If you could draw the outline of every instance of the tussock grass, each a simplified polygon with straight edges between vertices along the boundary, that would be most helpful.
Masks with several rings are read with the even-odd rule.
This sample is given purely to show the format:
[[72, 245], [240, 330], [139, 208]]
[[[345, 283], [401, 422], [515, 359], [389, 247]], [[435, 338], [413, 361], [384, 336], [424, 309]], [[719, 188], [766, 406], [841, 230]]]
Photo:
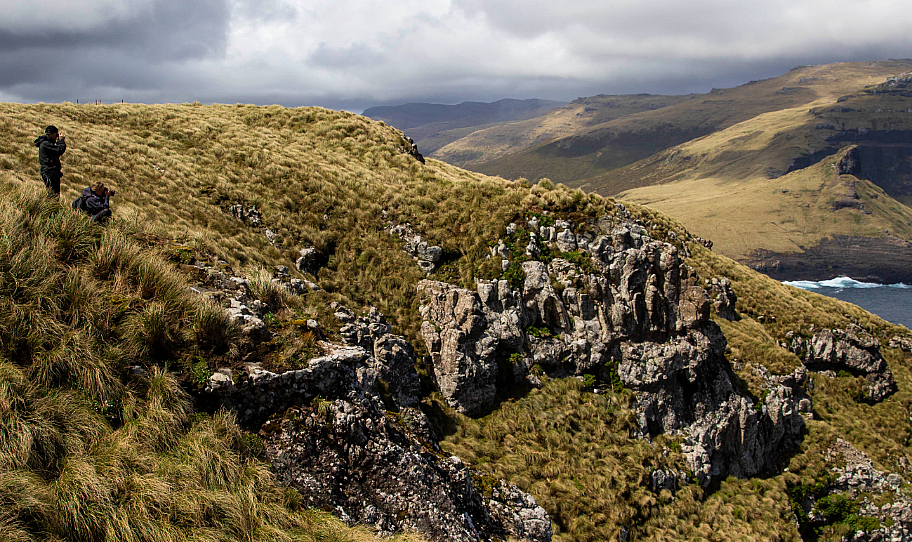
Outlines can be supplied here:
[[[401, 133], [359, 116], [316, 108], [120, 104], [101, 106], [0, 104], [2, 126], [9, 131], [0, 135], [0, 161], [0, 178], [39, 191], [32, 134], [53, 120], [68, 135], [69, 148], [64, 158], [63, 201], [72, 200], [90, 181], [101, 180], [118, 192], [113, 205], [118, 229], [94, 234], [94, 277], [140, 288], [140, 297], [170, 304], [168, 286], [134, 267], [143, 265], [119, 236], [149, 240], [178, 239], [200, 253], [216, 254], [236, 269], [270, 269], [281, 264], [293, 269], [300, 248], [314, 245], [327, 262], [315, 278], [330, 295], [356, 309], [376, 305], [404, 333], [420, 344], [417, 304], [413, 284], [424, 275], [401, 249], [401, 242], [384, 231], [390, 223], [412, 223], [418, 233], [457, 257], [445, 271], [447, 277], [472, 288], [478, 274], [492, 275], [495, 265], [483, 273], [489, 244], [503, 235], [504, 226], [531, 211], [549, 208], [553, 211], [592, 217], [610, 208], [612, 202], [563, 187], [529, 189], [522, 185], [459, 170], [430, 159], [424, 166], [399, 150], [405, 144]], [[234, 203], [258, 207], [263, 224], [256, 228], [233, 217], [227, 209]], [[253, 272], [275, 303], [282, 293], [268, 284], [268, 272]], [[296, 301], [285, 298], [281, 304], [294, 308]], [[276, 235], [272, 242], [264, 233], [267, 228]]]
[[[683, 457], [675, 451], [673, 441], [663, 437], [652, 443], [629, 436], [636, 426], [635, 417], [628, 407], [631, 396], [626, 392], [598, 395], [584, 391], [583, 384], [575, 379], [549, 380], [541, 390], [534, 390], [521, 399], [507, 403], [490, 415], [477, 419], [458, 416], [457, 431], [443, 442], [445, 450], [529, 491], [543, 507], [551, 513], [557, 540], [608, 540], [617, 538], [622, 527], [632, 532], [652, 518], [667, 513], [663, 510], [672, 500], [669, 491], [657, 495], [650, 490], [648, 481], [652, 470], [658, 468], [685, 472]], [[697, 486], [689, 485], [678, 491], [676, 498], [679, 502], [695, 502], [703, 493]]]
[[[267, 465], [260, 460], [230, 414], [221, 411], [211, 416], [193, 414], [190, 398], [162, 361], [203, 353], [235, 332], [220, 309], [190, 296], [184, 280], [167, 261], [130, 240], [122, 230], [92, 224], [87, 217], [44, 195], [7, 186], [0, 204], [0, 531], [4, 540], [159, 541], [205, 540], [244, 541], [305, 540], [373, 540], [371, 533], [346, 528], [328, 516], [302, 511], [287, 491], [276, 486]], [[138, 377], [124, 379], [127, 366], [140, 366]]]

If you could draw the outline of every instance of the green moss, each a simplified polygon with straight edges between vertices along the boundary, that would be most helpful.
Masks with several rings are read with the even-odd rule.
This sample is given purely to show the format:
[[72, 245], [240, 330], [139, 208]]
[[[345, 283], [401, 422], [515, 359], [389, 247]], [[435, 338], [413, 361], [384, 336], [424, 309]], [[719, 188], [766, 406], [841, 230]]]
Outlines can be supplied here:
[[501, 279], [507, 281], [512, 289], [516, 290], [520, 290], [523, 288], [525, 281], [525, 273], [522, 268], [520, 262], [512, 261], [507, 270], [503, 272]]

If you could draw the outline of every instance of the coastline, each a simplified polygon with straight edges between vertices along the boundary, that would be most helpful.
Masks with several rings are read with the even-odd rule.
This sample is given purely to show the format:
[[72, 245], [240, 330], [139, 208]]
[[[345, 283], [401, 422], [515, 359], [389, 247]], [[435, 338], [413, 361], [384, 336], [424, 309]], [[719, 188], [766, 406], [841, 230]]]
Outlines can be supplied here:
[[912, 285], [902, 282], [887, 284], [855, 280], [847, 276], [818, 281], [804, 280], [781, 281], [785, 284], [852, 303], [892, 323], [912, 328]]
[[880, 238], [869, 238], [842, 236], [826, 239], [816, 246], [805, 248], [801, 253], [776, 253], [768, 251], [758, 251], [742, 263], [779, 281], [822, 281], [845, 277], [852, 277], [859, 282], [885, 284], [912, 284], [912, 244], [896, 237], [888, 235]]

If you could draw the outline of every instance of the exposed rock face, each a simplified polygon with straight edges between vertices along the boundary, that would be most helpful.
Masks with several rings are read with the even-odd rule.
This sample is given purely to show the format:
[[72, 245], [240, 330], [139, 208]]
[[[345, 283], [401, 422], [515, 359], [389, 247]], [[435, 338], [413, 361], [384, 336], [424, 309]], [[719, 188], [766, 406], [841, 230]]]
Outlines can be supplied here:
[[237, 386], [215, 387], [220, 404], [236, 412], [241, 424], [261, 430], [268, 456], [280, 481], [299, 490], [306, 505], [331, 509], [348, 523], [372, 524], [385, 535], [400, 531], [416, 531], [432, 540], [472, 542], [496, 538], [547, 541], [551, 539], [550, 519], [532, 497], [515, 487], [468, 468], [457, 458], [443, 455], [425, 414], [419, 408], [419, 384], [413, 348], [401, 337], [392, 334], [384, 317], [375, 308], [365, 317], [359, 317], [341, 305], [335, 314], [345, 325], [341, 330], [347, 345], [321, 343], [327, 355], [310, 360], [305, 368], [278, 374], [252, 367]]
[[837, 175], [857, 175], [861, 172], [860, 159], [857, 147], [852, 147], [846, 151], [842, 157], [838, 161], [835, 166]]
[[403, 148], [403, 151], [412, 156], [418, 161], [423, 164], [426, 162], [422, 154], [418, 151], [418, 147], [414, 140], [410, 137], [404, 137], [405, 140], [408, 146]]
[[902, 350], [906, 352], [912, 352], [912, 336], [894, 336], [890, 341], [888, 346], [892, 348], [897, 348]]
[[299, 257], [296, 261], [296, 266], [299, 271], [316, 276], [321, 266], [321, 256], [319, 252], [315, 247], [310, 246], [301, 249], [299, 253]]
[[428, 437], [430, 430], [419, 409], [403, 409], [396, 414], [384, 412], [376, 399], [353, 393], [346, 398], [287, 411], [283, 418], [266, 422], [261, 433], [266, 435], [266, 448], [280, 481], [299, 490], [306, 506], [332, 509], [347, 522], [375, 525], [383, 535], [400, 531], [417, 531], [433, 540], [469, 542], [498, 538], [517, 537], [525, 540], [544, 541], [551, 539], [550, 519], [531, 497], [512, 486], [492, 480], [496, 485], [485, 493], [481, 473], [468, 469], [457, 457], [445, 457]]
[[[480, 415], [493, 406], [498, 384], [536, 383], [529, 370], [536, 365], [553, 376], [594, 374], [607, 380], [613, 367], [624, 385], [638, 392], [635, 407], [643, 435], [684, 432], [685, 452], [695, 472], [703, 481], [714, 475], [734, 474], [746, 476], [774, 468], [779, 454], [797, 443], [803, 423], [797, 404], [798, 394], [788, 385], [776, 382], [759, 412], [751, 399], [733, 388], [724, 354], [726, 340], [709, 316], [710, 300], [706, 291], [698, 286], [694, 272], [680, 261], [676, 246], [650, 238], [640, 223], [603, 221], [602, 234], [591, 238], [576, 237], [568, 227], [555, 240], [566, 247], [583, 245], [591, 260], [587, 273], [565, 259], [521, 262], [524, 279], [521, 288], [512, 288], [507, 280], [480, 281], [475, 292], [441, 282], [423, 281], [419, 284], [424, 335], [441, 392], [452, 406], [467, 415]], [[541, 238], [553, 237], [549, 229]]]
[[793, 336], [790, 349], [800, 357], [803, 353], [802, 361], [811, 371], [846, 371], [855, 376], [863, 376], [868, 382], [866, 402], [875, 403], [880, 402], [897, 390], [892, 373], [881, 355], [879, 341], [861, 327], [853, 324], [846, 330], [834, 329], [824, 329], [816, 333], [810, 339], [804, 340]]
[[[828, 462], [837, 465], [830, 470], [836, 479], [822, 491], [814, 495], [808, 495], [802, 504], [810, 526], [819, 526], [832, 523], [835, 518], [827, 518], [818, 504], [823, 499], [843, 498], [852, 511], [859, 516], [878, 520], [876, 528], [849, 533], [842, 539], [851, 542], [865, 542], [899, 540], [909, 540], [912, 535], [912, 497], [904, 486], [906, 481], [897, 473], [888, 474], [877, 469], [866, 455], [841, 438], [837, 440], [828, 452]], [[884, 503], [877, 506], [875, 499]]]
[[718, 279], [713, 277], [710, 287], [713, 297], [712, 306], [718, 316], [727, 320], [732, 321], [739, 319], [736, 309], [736, 305], [737, 297], [731, 286], [731, 281], [727, 278]]
[[236, 218], [248, 224], [253, 227], [260, 227], [262, 220], [262, 215], [256, 206], [251, 206], [247, 209], [243, 204], [240, 203], [233, 205], [229, 208], [229, 212]]

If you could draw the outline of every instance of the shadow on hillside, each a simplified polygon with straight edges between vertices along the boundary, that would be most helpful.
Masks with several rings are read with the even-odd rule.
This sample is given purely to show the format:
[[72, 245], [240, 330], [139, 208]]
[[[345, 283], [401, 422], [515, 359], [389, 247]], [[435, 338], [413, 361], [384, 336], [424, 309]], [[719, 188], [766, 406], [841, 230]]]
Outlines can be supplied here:
[[[457, 417], [458, 415], [453, 408], [446, 404], [440, 393], [432, 395], [426, 395], [421, 404], [421, 409], [428, 418], [439, 439], [443, 439], [456, 433], [458, 428]], [[499, 387], [494, 401], [490, 408], [479, 414], [471, 417], [475, 419], [482, 418], [500, 409], [503, 405], [513, 403], [523, 398], [533, 389], [530, 384]]]

